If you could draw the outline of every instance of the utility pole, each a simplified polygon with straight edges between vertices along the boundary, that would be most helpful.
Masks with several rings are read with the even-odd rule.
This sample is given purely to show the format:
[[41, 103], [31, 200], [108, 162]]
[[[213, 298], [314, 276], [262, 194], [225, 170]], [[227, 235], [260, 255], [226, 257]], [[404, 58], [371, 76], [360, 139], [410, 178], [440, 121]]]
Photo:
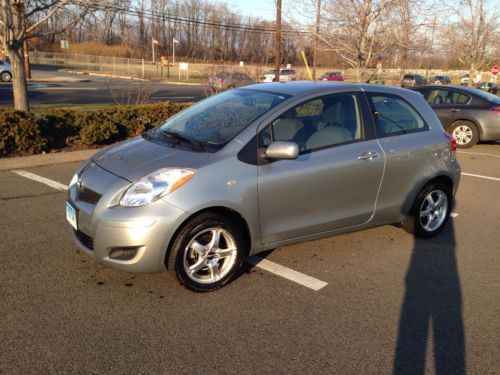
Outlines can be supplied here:
[[281, 0], [277, 0], [277, 8], [276, 25], [276, 29], [275, 52], [275, 76], [274, 81], [279, 82], [280, 74], [281, 58], [280, 60], [281, 44], [281, 6], [282, 2]]
[[320, 23], [320, 16], [321, 0], [317, 0], [317, 6], [316, 21], [315, 42], [313, 60], [313, 79], [316, 80], [316, 73], [317, 55], [318, 43], [319, 39]]

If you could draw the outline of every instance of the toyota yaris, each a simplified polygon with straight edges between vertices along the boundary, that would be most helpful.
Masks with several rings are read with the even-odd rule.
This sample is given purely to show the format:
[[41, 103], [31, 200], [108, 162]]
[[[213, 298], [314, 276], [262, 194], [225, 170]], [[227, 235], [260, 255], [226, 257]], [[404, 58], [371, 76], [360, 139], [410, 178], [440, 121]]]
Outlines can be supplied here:
[[254, 85], [221, 93], [192, 106], [169, 119], [162, 125], [139, 136], [101, 151], [79, 168], [69, 184], [66, 214], [74, 240], [81, 249], [101, 264], [134, 273], [169, 271], [185, 286], [196, 291], [209, 291], [222, 287], [234, 277], [246, 256], [281, 246], [386, 224], [401, 223], [404, 229], [420, 237], [430, 237], [440, 232], [446, 225], [459, 180], [460, 169], [455, 157], [455, 140], [445, 132], [436, 116], [421, 95], [410, 90], [361, 84], [335, 84], [307, 82], [291, 82]]

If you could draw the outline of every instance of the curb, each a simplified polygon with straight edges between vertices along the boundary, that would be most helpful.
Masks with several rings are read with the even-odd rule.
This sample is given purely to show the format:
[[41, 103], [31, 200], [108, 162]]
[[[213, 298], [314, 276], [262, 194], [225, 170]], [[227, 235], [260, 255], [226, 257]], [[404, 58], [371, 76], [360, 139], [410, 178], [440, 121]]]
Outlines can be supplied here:
[[199, 83], [176, 82], [166, 81], [154, 80], [139, 78], [129, 76], [111, 75], [113, 74], [98, 73], [83, 71], [76, 71], [63, 69], [59, 69], [58, 71], [67, 73], [72, 74], [87, 75], [91, 76], [104, 77], [116, 78], [134, 80], [140, 81], [157, 82], [161, 83], [177, 85], [196, 86], [202, 86], [205, 84]]
[[77, 162], [86, 160], [92, 157], [97, 152], [101, 149], [92, 149], [90, 150], [73, 151], [69, 152], [53, 153], [19, 157], [5, 158], [0, 159], [0, 171], [6, 171], [18, 169], [36, 167], [66, 163]]

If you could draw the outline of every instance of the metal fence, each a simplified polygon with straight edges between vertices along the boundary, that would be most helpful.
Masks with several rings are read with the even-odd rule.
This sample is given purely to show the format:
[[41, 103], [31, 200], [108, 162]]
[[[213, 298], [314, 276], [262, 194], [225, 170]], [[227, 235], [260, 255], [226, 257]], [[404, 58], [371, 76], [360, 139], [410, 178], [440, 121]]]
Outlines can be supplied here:
[[[118, 76], [149, 79], [158, 79], [204, 81], [211, 75], [221, 70], [236, 70], [244, 72], [256, 79], [272, 67], [257, 65], [247, 65], [241, 66], [236, 63], [213, 64], [207, 63], [189, 63], [188, 71], [179, 71], [179, 64], [164, 66], [159, 62], [154, 63], [149, 60], [80, 54], [45, 52], [37, 52], [30, 52], [30, 59], [32, 63], [37, 64], [57, 66], [65, 69], [92, 72], [101, 72]], [[420, 74], [424, 76], [447, 75], [451, 77], [454, 82], [459, 83], [459, 78], [469, 71], [461, 70], [415, 69], [407, 69], [408, 73]], [[380, 69], [373, 78], [391, 81], [395, 84], [399, 83], [400, 69], [396, 68]], [[309, 79], [305, 67], [294, 67], [297, 73], [298, 79]], [[355, 76], [354, 69], [343, 70], [344, 75], [347, 80], [354, 80]], [[327, 71], [341, 71], [343, 69], [319, 68], [316, 73], [319, 75]], [[368, 77], [371, 72], [367, 72]]]

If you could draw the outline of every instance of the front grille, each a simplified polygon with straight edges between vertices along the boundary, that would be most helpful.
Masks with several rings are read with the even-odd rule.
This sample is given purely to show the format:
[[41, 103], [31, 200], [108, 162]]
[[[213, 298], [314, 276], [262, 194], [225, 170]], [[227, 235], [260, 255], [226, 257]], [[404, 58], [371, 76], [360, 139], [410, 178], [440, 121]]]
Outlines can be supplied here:
[[90, 189], [83, 186], [81, 186], [78, 190], [78, 197], [77, 195], [78, 200], [88, 203], [96, 205], [102, 196], [102, 195]]
[[93, 238], [89, 236], [78, 230], [74, 231], [74, 232], [78, 240], [86, 247], [90, 250], [93, 250], [94, 248], [93, 242]]

